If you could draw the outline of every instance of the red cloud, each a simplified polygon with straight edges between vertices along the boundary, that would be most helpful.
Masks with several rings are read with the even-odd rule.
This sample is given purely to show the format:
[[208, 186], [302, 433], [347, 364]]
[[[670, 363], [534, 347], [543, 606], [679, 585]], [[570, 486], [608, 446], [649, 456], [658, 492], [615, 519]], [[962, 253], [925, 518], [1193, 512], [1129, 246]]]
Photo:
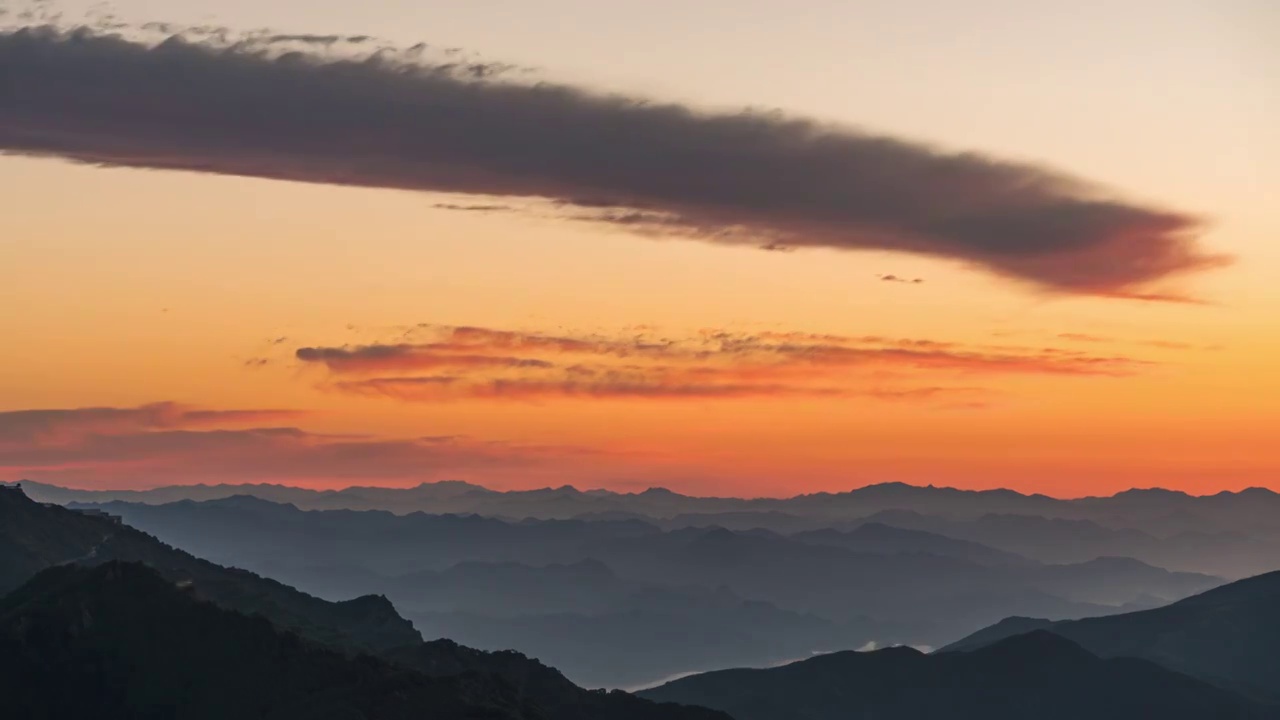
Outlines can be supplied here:
[[7, 445], [67, 441], [93, 434], [108, 434], [167, 429], [253, 425], [293, 419], [305, 414], [299, 411], [274, 409], [230, 410], [214, 410], [198, 409], [171, 402], [163, 402], [128, 408], [101, 407], [0, 412], [0, 447]]
[[[1149, 364], [1132, 358], [1089, 354], [1053, 348], [967, 346], [933, 340], [775, 332], [748, 334], [709, 329], [684, 337], [655, 337], [649, 333], [606, 335], [545, 334], [510, 330], [421, 324], [406, 334], [416, 342], [350, 347], [305, 347], [294, 354], [303, 363], [325, 367], [335, 378], [322, 386], [335, 391], [423, 402], [468, 398], [529, 400], [568, 398], [700, 399], [707, 400], [754, 397], [839, 396], [925, 401], [944, 393], [973, 393], [972, 387], [947, 382], [976, 375], [1039, 374], [1073, 376], [1116, 376], [1134, 373]], [[929, 383], [911, 382], [885, 385], [885, 372], [929, 373]]]
[[[260, 411], [182, 410], [177, 415], [186, 419], [156, 423], [150, 419], [157, 409], [177, 408], [172, 402], [133, 408], [105, 408], [0, 412], [0, 426], [9, 442], [0, 442], [0, 476], [85, 485], [143, 486], [173, 483], [270, 481], [349, 485], [357, 481], [414, 482], [438, 478], [443, 473], [471, 471], [525, 473], [556, 468], [568, 456], [583, 464], [600, 453], [580, 448], [520, 445], [449, 436], [397, 440], [315, 434], [295, 427], [229, 429], [184, 429], [193, 426], [232, 424], [264, 417]], [[102, 424], [103, 417], [132, 419]]]

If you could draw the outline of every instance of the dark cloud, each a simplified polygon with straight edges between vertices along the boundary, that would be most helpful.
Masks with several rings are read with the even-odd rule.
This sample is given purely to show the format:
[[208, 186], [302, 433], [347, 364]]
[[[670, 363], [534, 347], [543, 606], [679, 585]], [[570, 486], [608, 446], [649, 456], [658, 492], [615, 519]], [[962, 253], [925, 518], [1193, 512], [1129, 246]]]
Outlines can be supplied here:
[[344, 53], [331, 52], [328, 37], [256, 35], [246, 40], [213, 28], [153, 41], [126, 30], [115, 33], [35, 27], [0, 33], [0, 151], [102, 165], [195, 171], [302, 181], [502, 197], [540, 197], [589, 211], [586, 217], [639, 231], [761, 246], [894, 250], [952, 259], [1054, 291], [1157, 300], [1182, 300], [1149, 284], [1224, 261], [1198, 247], [1199, 220], [1189, 214], [1122, 200], [1099, 187], [1043, 168], [967, 153], [949, 153], [922, 144], [772, 113], [706, 113], [689, 107], [547, 83], [522, 83], [502, 79], [508, 66], [448, 59], [429, 63], [419, 48], [356, 51], [365, 43], [341, 39]]
[[910, 284], [921, 284], [925, 281], [921, 278], [908, 278], [890, 274], [883, 274], [878, 276], [881, 281], [886, 282]]
[[370, 345], [337, 348], [309, 347], [300, 348], [295, 353], [295, 357], [302, 362], [323, 364], [331, 371], [339, 373], [374, 372], [392, 370], [417, 370], [443, 368], [547, 368], [553, 366], [547, 361], [538, 359], [476, 354], [450, 354], [446, 349], [406, 344], [390, 345]]
[[508, 205], [492, 204], [467, 204], [445, 203], [436, 203], [432, 207], [438, 209], [454, 211], [487, 213], [492, 212], [508, 212], [513, 211], [516, 209]]

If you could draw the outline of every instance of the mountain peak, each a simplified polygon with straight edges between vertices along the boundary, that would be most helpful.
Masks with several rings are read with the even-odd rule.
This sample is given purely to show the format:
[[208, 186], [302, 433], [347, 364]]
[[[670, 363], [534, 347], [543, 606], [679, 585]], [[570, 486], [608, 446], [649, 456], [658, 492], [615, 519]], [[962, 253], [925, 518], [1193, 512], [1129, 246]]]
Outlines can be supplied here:
[[971, 653], [976, 657], [1000, 658], [1013, 662], [1025, 662], [1029, 661], [1080, 664], [1095, 661], [1099, 659], [1078, 644], [1047, 629], [1037, 629], [1001, 640]]

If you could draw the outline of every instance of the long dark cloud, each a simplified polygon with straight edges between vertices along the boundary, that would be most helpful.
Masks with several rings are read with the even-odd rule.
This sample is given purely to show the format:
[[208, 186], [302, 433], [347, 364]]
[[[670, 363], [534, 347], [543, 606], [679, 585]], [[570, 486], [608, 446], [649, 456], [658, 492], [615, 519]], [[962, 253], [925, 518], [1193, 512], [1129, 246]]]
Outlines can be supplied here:
[[568, 210], [640, 231], [759, 246], [894, 250], [948, 258], [1060, 292], [1159, 299], [1177, 297], [1150, 288], [1150, 283], [1223, 262], [1198, 246], [1199, 220], [1186, 213], [1125, 201], [1089, 183], [1043, 168], [967, 153], [947, 153], [925, 145], [803, 119], [764, 113], [707, 113], [689, 107], [553, 84], [505, 80], [502, 66], [451, 60], [425, 61], [416, 52], [378, 49], [355, 55], [330, 52], [331, 39], [284, 36], [236, 40], [215, 32], [148, 41], [133, 33], [35, 27], [0, 33], [0, 151], [104, 165], [178, 170], [500, 197], [543, 197]]

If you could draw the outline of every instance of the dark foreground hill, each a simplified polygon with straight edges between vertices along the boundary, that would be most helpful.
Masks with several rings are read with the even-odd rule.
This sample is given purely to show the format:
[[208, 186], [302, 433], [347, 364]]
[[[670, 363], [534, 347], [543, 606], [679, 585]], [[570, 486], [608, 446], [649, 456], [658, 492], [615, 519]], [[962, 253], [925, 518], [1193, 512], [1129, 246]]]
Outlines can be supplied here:
[[1047, 629], [1103, 657], [1131, 656], [1145, 658], [1162, 665], [1270, 703], [1280, 703], [1280, 587], [1280, 571], [1229, 584], [1158, 609], [1075, 621], [1054, 622], [1024, 618], [1010, 618], [945, 648], [943, 652], [973, 650], [1034, 628]]
[[1131, 720], [1135, 718], [1159, 718], [1163, 720], [1259, 720], [1279, 717], [1276, 711], [1199, 680], [1139, 659], [1101, 659], [1061, 636], [1041, 631], [1017, 636], [973, 652], [927, 655], [908, 648], [894, 648], [873, 652], [841, 652], [767, 670], [727, 670], [689, 677], [640, 693], [650, 699], [701, 704], [727, 712], [738, 720], [847, 720], [851, 718], [886, 720], [1027, 720]]
[[[17, 645], [2, 648], [4, 677], [0, 697], [7, 703], [9, 683], [15, 683], [14, 698], [31, 696], [15, 678], [35, 677], [29, 685], [43, 693], [57, 690], [45, 676], [59, 671], [62, 662], [78, 664], [69, 674], [83, 695], [92, 677], [75, 673], [101, 672], [104, 684], [123, 680], [112, 673], [140, 672], [155, 657], [170, 658], [175, 667], [161, 668], [146, 692], [158, 696], [209, 678], [190, 678], [180, 672], [184, 652], [202, 653], [203, 628], [187, 626], [187, 620], [226, 623], [228, 637], [241, 639], [226, 646], [221, 657], [206, 656], [211, 677], [237, 672], [237, 663], [315, 663], [322, 676], [338, 663], [361, 681], [331, 707], [347, 712], [330, 715], [328, 705], [313, 712], [281, 694], [281, 709], [305, 708], [307, 718], [492, 717], [544, 717], [550, 720], [729, 720], [723, 714], [701, 708], [661, 705], [620, 692], [587, 691], [571, 683], [559, 672], [517, 652], [485, 653], [442, 640], [424, 644], [419, 633], [383, 598], [373, 595], [339, 604], [319, 599], [267, 578], [203, 561], [109, 518], [38, 504], [16, 491], [0, 489], [0, 597], [0, 625], [12, 615]], [[403, 717], [392, 712], [401, 705], [386, 706], [362, 715], [365, 690], [427, 698], [398, 688], [421, 677], [443, 679], [447, 683], [428, 683], [441, 702]], [[71, 712], [78, 700], [46, 698], [16, 716], [0, 711], [0, 718], [113, 718], [105, 712]], [[196, 707], [182, 713], [138, 711], [117, 717], [149, 718], [216, 718], [295, 717], [287, 714], [219, 714]], [[134, 644], [130, 632], [103, 629], [107, 623], [180, 646]], [[129, 593], [146, 596], [133, 605], [152, 610], [139, 615], [115, 601]], [[91, 647], [73, 643], [87, 632], [97, 638]], [[93, 574], [88, 569], [108, 566], [115, 569], [110, 577]], [[285, 689], [310, 685], [287, 685], [297, 678], [281, 674]], [[69, 714], [34, 711], [41, 708], [65, 708]], [[103, 695], [104, 708], [120, 699], [113, 695]], [[391, 665], [411, 680], [384, 669]], [[106, 592], [98, 586], [122, 582]], [[137, 702], [133, 694], [119, 702]], [[37, 625], [36, 635], [23, 634]]]
[[352, 649], [379, 650], [420, 642], [421, 636], [384, 597], [368, 595], [340, 603], [327, 602], [270, 579], [246, 571], [216, 565], [168, 545], [147, 534], [106, 517], [36, 503], [17, 490], [0, 488], [0, 597], [45, 568], [68, 563], [94, 565], [113, 560], [141, 562], [151, 566], [171, 581], [189, 581], [198, 586], [205, 597], [227, 608], [248, 614], [262, 614], [281, 626], [317, 641]]
[[514, 689], [490, 675], [471, 672], [436, 678], [369, 656], [350, 657], [279, 630], [261, 617], [253, 618], [200, 601], [144, 565], [112, 562], [92, 568], [67, 565], [44, 571], [0, 602], [0, 693], [9, 718], [198, 718], [331, 719], [364, 718], [548, 718], [518, 696]]

